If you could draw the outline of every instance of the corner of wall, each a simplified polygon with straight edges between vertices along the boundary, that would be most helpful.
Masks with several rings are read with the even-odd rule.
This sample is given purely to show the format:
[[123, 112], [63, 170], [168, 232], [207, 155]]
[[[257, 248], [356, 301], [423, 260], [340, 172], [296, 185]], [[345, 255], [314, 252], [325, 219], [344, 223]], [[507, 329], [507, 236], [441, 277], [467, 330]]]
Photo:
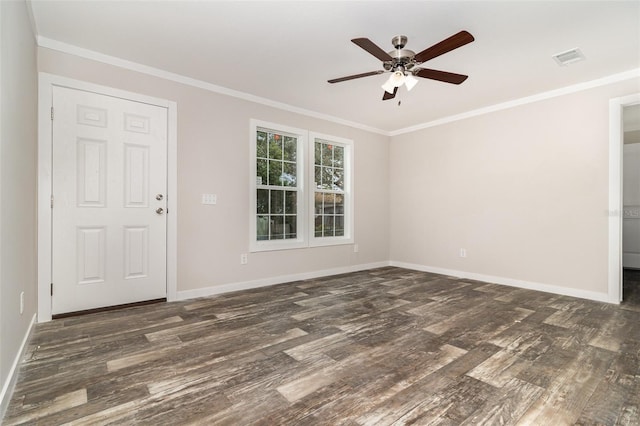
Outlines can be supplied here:
[[21, 359], [24, 357], [26, 350], [28, 341], [29, 341], [36, 319], [36, 315], [34, 314], [27, 330], [22, 340], [22, 342], [18, 351], [9, 370], [8, 376], [2, 385], [0, 392], [0, 422], [4, 416], [9, 405], [18, 376], [19, 368]]
[[20, 362], [36, 317], [36, 177], [37, 163], [36, 158], [37, 136], [36, 126], [37, 106], [37, 59], [36, 42], [29, 19], [29, 6], [26, 1], [0, 2], [0, 81], [1, 85], [0, 112], [0, 188], [3, 202], [0, 208], [0, 330], [0, 408], [3, 412], [8, 406]]

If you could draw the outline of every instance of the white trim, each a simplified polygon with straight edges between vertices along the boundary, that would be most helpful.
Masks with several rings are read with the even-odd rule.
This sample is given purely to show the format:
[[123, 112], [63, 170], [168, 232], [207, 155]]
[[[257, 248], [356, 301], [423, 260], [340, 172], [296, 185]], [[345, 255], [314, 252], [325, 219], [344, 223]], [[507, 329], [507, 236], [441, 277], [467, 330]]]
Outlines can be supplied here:
[[7, 377], [2, 387], [0, 394], [0, 420], [3, 418], [8, 407], [18, 377], [19, 365], [24, 355], [34, 325], [36, 321], [36, 315], [34, 314], [17, 353], [12, 364]]
[[50, 76], [40, 73], [39, 77], [38, 100], [38, 173], [37, 216], [38, 226], [37, 237], [38, 245], [37, 249], [38, 255], [37, 265], [38, 271], [37, 304], [38, 322], [51, 321], [51, 305], [50, 286], [52, 274], [51, 249], [52, 240], [51, 235], [52, 230], [51, 224], [50, 198], [52, 190], [52, 169], [51, 165], [52, 153], [51, 139], [52, 129], [52, 123], [50, 119], [50, 111], [52, 104], [53, 89]]
[[53, 86], [58, 86], [93, 92], [163, 107], [168, 109], [168, 142], [167, 177], [168, 181], [167, 208], [171, 211], [167, 216], [167, 300], [175, 300], [177, 289], [177, 143], [177, 106], [175, 102], [134, 93], [46, 73], [39, 73], [38, 108], [38, 266], [38, 322], [50, 321], [52, 317], [50, 288], [51, 278], [51, 213], [50, 202], [52, 183], [52, 172], [51, 167], [52, 151], [50, 110], [53, 96]]
[[[305, 160], [307, 153], [308, 130], [291, 127], [254, 119], [250, 119], [250, 186], [249, 231], [250, 237], [249, 246], [250, 252], [295, 249], [307, 247], [306, 224], [307, 219], [304, 213], [307, 209], [305, 171]], [[257, 230], [256, 216], [257, 212], [257, 201], [256, 197], [257, 185], [256, 179], [257, 175], [256, 134], [259, 128], [276, 132], [280, 132], [297, 137], [297, 179], [296, 183], [297, 199], [297, 228], [296, 239], [271, 240], [261, 241], [256, 240]]]
[[332, 122], [386, 136], [395, 136], [420, 130], [522, 105], [528, 104], [605, 85], [640, 77], [640, 68], [614, 74], [586, 82], [576, 84], [505, 102], [438, 119], [428, 122], [391, 131], [382, 130], [374, 127], [318, 112], [305, 109], [243, 92], [230, 89], [200, 80], [108, 55], [37, 35], [37, 41], [39, 46], [80, 57], [168, 80], [209, 91], [237, 98], [283, 110]]
[[[250, 149], [249, 232], [249, 252], [256, 252], [295, 249], [314, 247], [353, 244], [354, 240], [354, 204], [353, 183], [354, 145], [353, 140], [254, 119], [250, 119], [250, 138], [249, 145]], [[256, 134], [258, 130], [273, 131], [296, 136], [298, 144], [297, 161], [298, 170], [296, 191], [298, 195], [297, 212], [297, 239], [283, 240], [260, 241], [256, 240], [257, 230], [256, 216], [257, 204], [256, 190], [259, 189], [256, 180], [257, 173]], [[314, 233], [314, 199], [315, 189], [314, 180], [315, 160], [315, 138], [334, 143], [344, 147], [345, 177], [345, 237], [315, 238]]]
[[37, 39], [39, 46], [118, 67], [168, 80], [209, 91], [264, 105], [286, 111], [320, 119], [387, 136], [387, 131], [326, 114], [294, 106], [210, 83], [134, 62], [111, 56], [47, 38], [39, 35]]
[[608, 235], [608, 302], [613, 303], [619, 303], [622, 299], [622, 219], [621, 215], [622, 209], [622, 165], [623, 153], [622, 149], [623, 143], [623, 107], [640, 103], [640, 93], [612, 99], [609, 103], [609, 168]]
[[392, 266], [426, 272], [428, 272], [465, 279], [471, 279], [479, 281], [526, 289], [591, 300], [600, 302], [615, 303], [610, 301], [607, 294], [596, 292], [552, 285], [508, 278], [447, 269], [443, 268], [401, 262], [391, 261], [389, 266]]
[[251, 289], [304, 280], [360, 271], [390, 266], [389, 262], [380, 262], [329, 269], [311, 272], [287, 275], [249, 281], [231, 283], [195, 289], [191, 290], [179, 291], [177, 295], [177, 300], [185, 300], [243, 290]]
[[429, 122], [424, 123], [389, 132], [389, 136], [395, 136], [445, 124], [498, 111], [536, 102], [574, 93], [606, 85], [615, 83], [640, 77], [640, 68], [636, 68], [628, 71], [585, 82], [572, 85], [501, 103], [434, 120]]
[[200, 297], [204, 297], [231, 292], [251, 289], [298, 281], [366, 270], [390, 266], [425, 272], [429, 272], [464, 279], [468, 279], [537, 291], [579, 298], [608, 303], [617, 303], [609, 301], [608, 294], [564, 287], [508, 278], [474, 273], [416, 264], [393, 261], [373, 263], [349, 266], [305, 273], [287, 275], [249, 281], [230, 283], [190, 290], [178, 291], [176, 300], [186, 300]]
[[[6, 395], [12, 395], [13, 386], [8, 385], [13, 382], [13, 368], [7, 376], [7, 377], [0, 393], [0, 422], [4, 416], [10, 397]], [[2, 139], [3, 118], [2, 113], [2, 102], [0, 102], [0, 151], [4, 142]], [[2, 225], [1, 216], [2, 209], [0, 209], [0, 241], [4, 241], [4, 237], [2, 233]], [[2, 80], [2, 52], [0, 52], [0, 83]], [[0, 157], [0, 199], [2, 199], [1, 170], [1, 154]], [[0, 287], [0, 317], [2, 317], [2, 291]], [[1, 276], [2, 252], [1, 248], [3, 244], [0, 244], [0, 278]], [[0, 344], [5, 341], [2, 330], [0, 326]], [[0, 26], [2, 25], [2, 16], [3, 4], [0, 4]], [[0, 382], [2, 379], [1, 373], [2, 371], [2, 361], [0, 357]], [[2, 45], [2, 31], [0, 27], [0, 47]], [[9, 285], [9, 282], [0, 282], [0, 286]], [[6, 89], [0, 85], [0, 94]], [[11, 387], [10, 391], [7, 390]]]
[[[309, 131], [309, 137], [308, 180], [309, 184], [308, 205], [308, 233], [309, 247], [331, 246], [335, 245], [350, 244], [354, 244], [354, 197], [353, 184], [355, 158], [354, 151], [354, 144], [353, 140], [325, 134]], [[344, 169], [346, 172], [344, 178], [344, 194], [346, 199], [344, 216], [345, 220], [345, 235], [342, 237], [315, 237], [315, 139], [319, 139], [327, 142], [331, 142], [344, 147]]]
[[168, 110], [168, 121], [167, 174], [167, 251], [166, 255], [167, 257], [167, 301], [173, 301], [177, 300], [177, 231], [178, 223], [177, 218], [178, 214], [178, 193], [177, 184], [178, 180], [177, 171], [177, 144], [178, 138], [177, 121], [177, 103], [169, 101], [167, 104]]
[[37, 27], [35, 19], [33, 12], [33, 4], [32, 0], [27, 0], [25, 1], [27, 8], [27, 14], [29, 19], [30, 25], [32, 31], [33, 39], [36, 44], [38, 43], [38, 35]]

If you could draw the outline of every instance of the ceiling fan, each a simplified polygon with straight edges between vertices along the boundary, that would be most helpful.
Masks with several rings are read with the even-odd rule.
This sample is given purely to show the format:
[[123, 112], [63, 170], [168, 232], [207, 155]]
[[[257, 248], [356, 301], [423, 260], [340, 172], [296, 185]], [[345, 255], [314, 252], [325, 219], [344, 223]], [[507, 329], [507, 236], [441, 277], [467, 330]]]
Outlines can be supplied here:
[[393, 37], [392, 43], [395, 49], [387, 53], [367, 38], [357, 38], [350, 40], [355, 44], [382, 61], [384, 69], [328, 80], [329, 83], [334, 83], [391, 72], [391, 77], [381, 86], [385, 90], [382, 100], [388, 100], [394, 98], [400, 86], [405, 85], [409, 91], [419, 82], [414, 76], [455, 84], [462, 84], [469, 76], [460, 74], [419, 67], [420, 65], [434, 58], [474, 41], [474, 37], [468, 32], [463, 30], [418, 53], [404, 48], [407, 42], [407, 37], [402, 35]]

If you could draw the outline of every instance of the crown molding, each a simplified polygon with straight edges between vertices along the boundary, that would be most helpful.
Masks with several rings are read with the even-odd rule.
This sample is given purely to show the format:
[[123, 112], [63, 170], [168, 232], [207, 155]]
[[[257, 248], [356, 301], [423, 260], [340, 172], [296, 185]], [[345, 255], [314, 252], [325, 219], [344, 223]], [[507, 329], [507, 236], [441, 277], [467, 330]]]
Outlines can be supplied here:
[[38, 35], [37, 40], [38, 46], [84, 58], [179, 83], [209, 91], [290, 112], [315, 118], [390, 137], [401, 135], [490, 113], [536, 102], [640, 77], [640, 67], [631, 70], [541, 93], [441, 118], [427, 122], [391, 131], [384, 130], [360, 123], [343, 119], [330, 115], [302, 108], [217, 85], [175, 73], [108, 55], [62, 42]]
[[410, 133], [424, 129], [490, 113], [557, 97], [615, 83], [636, 78], [640, 78], [640, 68], [636, 68], [628, 71], [615, 74], [601, 78], [560, 88], [521, 98], [477, 109], [420, 124], [389, 132], [391, 137], [403, 134]]
[[194, 87], [216, 93], [294, 113], [320, 119], [386, 136], [390, 135], [388, 131], [369, 126], [364, 124], [342, 119], [334, 116], [302, 108], [217, 85], [207, 82], [175, 73], [101, 53], [37, 35], [38, 46], [50, 49], [114, 66]]

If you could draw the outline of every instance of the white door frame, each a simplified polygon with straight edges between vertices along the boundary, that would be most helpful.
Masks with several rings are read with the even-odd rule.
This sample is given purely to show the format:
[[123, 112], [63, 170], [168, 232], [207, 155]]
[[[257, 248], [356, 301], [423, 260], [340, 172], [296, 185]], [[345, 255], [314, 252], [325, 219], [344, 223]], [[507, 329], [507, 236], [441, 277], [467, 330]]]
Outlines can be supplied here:
[[168, 113], [167, 176], [167, 301], [177, 300], [177, 103], [170, 101], [156, 98], [46, 73], [39, 73], [38, 116], [38, 216], [38, 323], [52, 320], [50, 287], [52, 276], [52, 220], [51, 201], [52, 179], [52, 128], [51, 113], [53, 86], [58, 86], [87, 91], [167, 108]]
[[623, 127], [623, 107], [640, 104], [640, 92], [632, 95], [611, 99], [609, 104], [609, 219], [608, 294], [609, 303], [620, 303], [622, 299], [622, 288], [623, 282], [622, 265], [622, 180], [623, 140], [624, 136]]

